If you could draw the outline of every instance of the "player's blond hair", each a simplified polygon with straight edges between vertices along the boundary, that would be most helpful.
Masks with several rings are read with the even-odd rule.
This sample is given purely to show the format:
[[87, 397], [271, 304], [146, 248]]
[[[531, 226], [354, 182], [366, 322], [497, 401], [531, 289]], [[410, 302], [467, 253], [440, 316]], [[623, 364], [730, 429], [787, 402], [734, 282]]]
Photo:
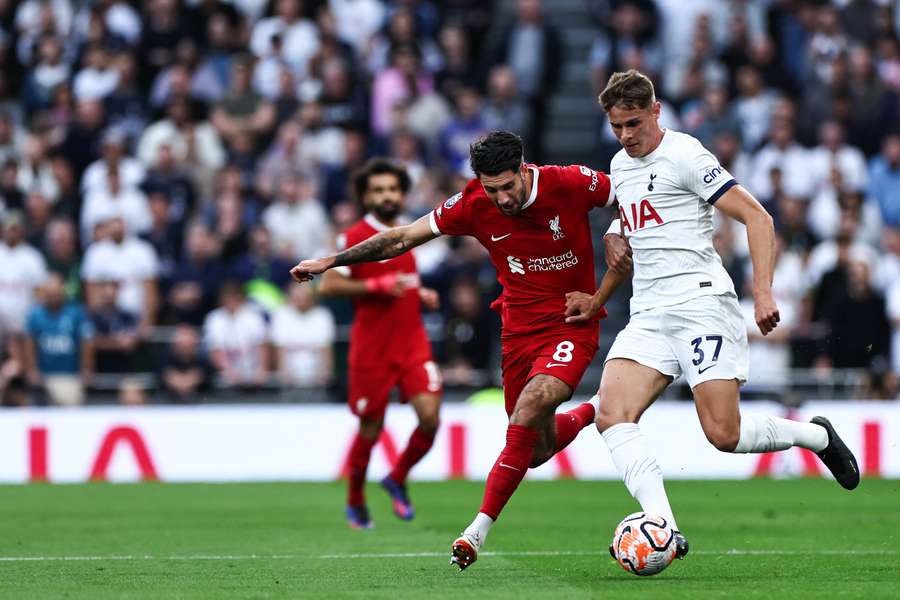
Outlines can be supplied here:
[[647, 109], [656, 101], [653, 83], [647, 76], [633, 69], [623, 72], [615, 72], [609, 79], [606, 87], [599, 96], [599, 101], [606, 113], [618, 104], [627, 109]]

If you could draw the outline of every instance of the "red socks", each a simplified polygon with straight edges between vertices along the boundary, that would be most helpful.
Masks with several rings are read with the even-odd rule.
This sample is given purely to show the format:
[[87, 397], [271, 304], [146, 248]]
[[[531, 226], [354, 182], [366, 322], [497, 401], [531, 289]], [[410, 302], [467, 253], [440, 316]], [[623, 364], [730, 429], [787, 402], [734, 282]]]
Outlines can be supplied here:
[[357, 433], [350, 450], [349, 461], [348, 490], [347, 502], [348, 506], [361, 506], [365, 504], [364, 489], [366, 477], [366, 473], [372, 449], [377, 440], [370, 440]]
[[507, 443], [493, 467], [488, 476], [482, 505], [480, 511], [495, 520], [524, 477], [532, 460], [539, 433], [533, 429], [518, 425], [509, 425], [507, 431]]
[[574, 409], [565, 413], [559, 413], [555, 415], [556, 437], [556, 444], [555, 451], [558, 452], [570, 444], [577, 436], [580, 431], [592, 423], [595, 417], [595, 411], [594, 406], [589, 403], [585, 402]]
[[410, 436], [406, 449], [402, 453], [393, 469], [389, 475], [390, 478], [401, 485], [405, 483], [409, 471], [418, 461], [422, 459], [432, 446], [436, 432], [425, 433], [418, 426]]

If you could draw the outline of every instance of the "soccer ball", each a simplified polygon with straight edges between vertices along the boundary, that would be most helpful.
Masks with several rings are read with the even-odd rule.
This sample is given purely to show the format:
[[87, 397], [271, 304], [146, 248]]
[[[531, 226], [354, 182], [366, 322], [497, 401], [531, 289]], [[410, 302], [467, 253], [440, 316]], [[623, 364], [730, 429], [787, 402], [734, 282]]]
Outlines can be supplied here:
[[647, 515], [641, 511], [625, 517], [616, 528], [610, 549], [613, 556], [620, 566], [628, 572], [641, 576], [654, 575], [664, 570], [675, 558], [676, 551], [675, 532], [663, 517]]

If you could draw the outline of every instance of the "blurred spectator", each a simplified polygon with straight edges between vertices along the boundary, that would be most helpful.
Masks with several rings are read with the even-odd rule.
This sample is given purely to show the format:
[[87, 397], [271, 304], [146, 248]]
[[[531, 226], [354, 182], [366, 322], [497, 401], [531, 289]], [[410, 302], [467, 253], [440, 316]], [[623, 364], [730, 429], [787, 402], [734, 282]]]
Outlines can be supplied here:
[[326, 165], [338, 165], [344, 162], [344, 133], [340, 128], [325, 122], [322, 104], [316, 101], [306, 102], [300, 109], [296, 119], [301, 129], [299, 149], [305, 168], [316, 167], [320, 168]]
[[93, 332], [90, 324], [80, 304], [75, 301], [66, 299], [64, 281], [59, 274], [50, 272], [43, 284], [43, 302], [33, 307], [28, 315], [27, 336], [25, 343], [25, 360], [28, 383], [33, 387], [44, 391], [52, 404], [64, 406], [81, 405], [84, 400], [83, 382], [91, 380], [93, 372], [91, 345]]
[[258, 163], [255, 184], [257, 192], [263, 197], [269, 199], [275, 194], [276, 183], [288, 173], [302, 169], [303, 159], [300, 143], [301, 127], [296, 121], [292, 120], [282, 124], [278, 130], [276, 138]]
[[872, 289], [869, 266], [866, 262], [851, 260], [848, 266], [847, 290], [844, 298], [834, 303], [824, 316], [830, 327], [830, 334], [827, 339], [826, 354], [819, 361], [819, 366], [825, 365], [836, 368], [863, 368], [884, 371], [890, 365], [890, 322], [888, 321], [884, 298]]
[[7, 211], [2, 217], [3, 231], [3, 242], [0, 246], [0, 302], [0, 328], [9, 332], [22, 332], [28, 312], [33, 302], [35, 289], [44, 282], [47, 273], [45, 261], [40, 252], [25, 242], [24, 217], [20, 211]]
[[870, 198], [875, 201], [880, 209], [882, 218], [885, 224], [892, 227], [900, 227], [900, 133], [892, 133], [885, 138], [881, 153], [871, 160], [869, 170], [869, 184], [868, 193]]
[[337, 205], [350, 199], [351, 195], [349, 186], [351, 173], [363, 165], [368, 157], [367, 152], [367, 136], [360, 130], [347, 130], [344, 136], [344, 163], [339, 165], [325, 165], [322, 171], [323, 205], [327, 213], [331, 213]]
[[198, 326], [202, 324], [205, 315], [215, 307], [217, 290], [226, 274], [226, 268], [219, 256], [218, 244], [206, 226], [198, 222], [190, 225], [187, 230], [184, 252], [173, 273], [164, 308], [168, 314], [167, 321], [174, 322], [184, 322]]
[[733, 175], [736, 181], [749, 185], [752, 168], [751, 156], [742, 150], [739, 135], [735, 130], [723, 129], [717, 132], [712, 139], [710, 149], [719, 160], [720, 164]]
[[452, 101], [458, 91], [464, 87], [477, 87], [481, 69], [473, 63], [465, 29], [458, 23], [449, 23], [440, 30], [439, 39], [444, 60], [442, 68], [435, 73], [435, 81], [437, 89], [448, 101]]
[[14, 158], [9, 158], [4, 162], [0, 168], [0, 201], [4, 210], [23, 210], [25, 201], [23, 192], [18, 182], [18, 164]]
[[322, 114], [322, 124], [326, 127], [333, 126], [358, 129], [364, 128], [368, 125], [366, 97], [363, 90], [357, 86], [347, 65], [341, 60], [333, 59], [325, 62], [322, 68], [322, 90], [318, 98]]
[[96, 191], [110, 191], [108, 178], [111, 172], [116, 171], [118, 178], [119, 188], [132, 189], [139, 187], [144, 180], [146, 173], [145, 165], [141, 161], [126, 154], [126, 139], [124, 130], [114, 127], [109, 127], [103, 134], [101, 141], [101, 158], [88, 166], [83, 175], [81, 185], [83, 193], [90, 194]]
[[77, 103], [76, 117], [69, 127], [62, 142], [60, 149], [70, 162], [76, 177], [79, 181], [87, 167], [99, 157], [100, 142], [105, 120], [104, 106], [97, 100], [86, 100]]
[[707, 149], [712, 147], [718, 135], [725, 133], [732, 133], [740, 135], [740, 124], [733, 113], [728, 101], [727, 91], [722, 86], [708, 86], [703, 93], [702, 100], [688, 103], [682, 111], [682, 123], [686, 131], [695, 136]]
[[99, 305], [99, 283], [112, 279], [119, 282], [118, 305], [122, 310], [138, 315], [141, 335], [147, 335], [151, 326], [155, 323], [158, 309], [158, 282], [159, 266], [157, 254], [151, 245], [127, 232], [124, 220], [120, 215], [112, 213], [99, 220], [101, 236], [87, 247], [82, 264], [82, 276], [86, 286], [87, 305], [91, 308]]
[[518, 0], [516, 14], [514, 20], [503, 27], [493, 41], [493, 46], [489, 51], [488, 65], [509, 64], [514, 73], [518, 91], [528, 102], [533, 114], [532, 137], [525, 141], [530, 153], [529, 161], [540, 163], [545, 162], [543, 140], [548, 97], [552, 96], [557, 86], [561, 73], [559, 65], [563, 64], [563, 47], [557, 30], [544, 16], [540, 0]]
[[136, 358], [140, 343], [138, 315], [120, 309], [117, 305], [119, 290], [119, 282], [113, 279], [94, 281], [98, 304], [88, 312], [94, 334], [92, 349], [94, 356], [92, 362], [95, 373], [108, 374], [124, 374], [134, 371], [137, 366]]
[[121, 217], [125, 223], [126, 230], [133, 235], [139, 235], [147, 232], [150, 228], [152, 220], [146, 196], [136, 187], [131, 187], [124, 184], [118, 166], [107, 171], [104, 184], [98, 185], [85, 193], [80, 217], [82, 240], [90, 240], [97, 225], [107, 218], [111, 214], [115, 214]]
[[[232, 63], [230, 84], [228, 92], [212, 111], [211, 121], [218, 132], [227, 143], [234, 144], [242, 134], [250, 135], [254, 145], [260, 136], [267, 134], [274, 124], [274, 108], [271, 103], [252, 90], [250, 86], [252, 60], [248, 57], [240, 57]], [[296, 0], [279, 0], [279, 3], [288, 2], [296, 2]]]
[[440, 146], [441, 158], [449, 171], [455, 173], [461, 173], [468, 177], [475, 177], [469, 165], [469, 148], [471, 143], [488, 132], [489, 128], [482, 116], [481, 105], [482, 101], [477, 91], [472, 88], [463, 88], [458, 91], [455, 99], [456, 109], [454, 117], [441, 133], [440, 140]]
[[777, 99], [776, 93], [765, 88], [760, 73], [756, 69], [750, 66], [740, 68], [736, 74], [738, 94], [733, 106], [734, 113], [740, 125], [744, 149], [748, 151], [754, 151], [762, 145], [768, 133], [772, 131], [771, 118]]
[[148, 201], [151, 222], [147, 231], [141, 233], [139, 237], [150, 244], [156, 252], [159, 264], [159, 276], [164, 288], [170, 282], [178, 264], [183, 243], [182, 231], [184, 226], [183, 217], [172, 218], [169, 198], [164, 192], [155, 191], [150, 194]]
[[[70, 76], [70, 69], [64, 58], [64, 51], [60, 39], [51, 34], [46, 34], [40, 40], [37, 51], [38, 57], [38, 62], [28, 73], [23, 88], [23, 101], [27, 112], [34, 112], [47, 108], [51, 103], [54, 89], [66, 82]], [[23, 63], [28, 64], [28, 60]]]
[[488, 96], [482, 112], [486, 127], [492, 130], [502, 130], [514, 132], [526, 139], [530, 139], [531, 135], [532, 115], [528, 104], [519, 96], [516, 86], [515, 76], [511, 68], [507, 65], [498, 65], [491, 69], [488, 78]]
[[119, 73], [114, 64], [113, 58], [106, 48], [98, 44], [87, 47], [83, 55], [82, 69], [75, 76], [73, 82], [73, 92], [77, 100], [101, 100], [111, 95], [117, 87], [119, 82]]
[[303, 18], [303, 2], [299, 0], [274, 0], [275, 12], [273, 16], [261, 19], [254, 25], [250, 41], [250, 49], [258, 57], [262, 57], [270, 53], [274, 35], [281, 40], [284, 58], [289, 62], [293, 71], [300, 77], [305, 76], [309, 60], [315, 53], [319, 45], [318, 35], [315, 25], [308, 19]]
[[203, 327], [204, 340], [214, 366], [223, 384], [229, 387], [256, 388], [268, 381], [268, 355], [267, 346], [269, 335], [267, 324], [258, 310], [247, 303], [241, 285], [230, 280], [222, 284], [220, 290], [220, 306], [206, 317]]
[[162, 69], [173, 62], [175, 49], [179, 40], [186, 38], [192, 33], [188, 30], [187, 14], [181, 12], [178, 0], [149, 0], [144, 3], [143, 31], [138, 49], [138, 56], [144, 61], [140, 69], [143, 89], [148, 89], [150, 84]]
[[200, 351], [200, 337], [196, 328], [187, 324], [179, 324], [174, 329], [170, 346], [167, 352], [160, 371], [160, 379], [162, 388], [166, 391], [171, 401], [177, 403], [191, 403], [200, 401], [198, 394], [207, 390], [209, 386], [211, 374], [211, 367]]
[[805, 269], [809, 287], [817, 287], [825, 274], [837, 268], [845, 270], [850, 261], [865, 262], [871, 267], [876, 264], [877, 256], [873, 248], [859, 239], [860, 227], [860, 211], [848, 206], [842, 209], [837, 234], [833, 240], [826, 240], [818, 244], [811, 253]]
[[856, 46], [851, 49], [849, 56], [849, 74], [850, 100], [852, 104], [851, 123], [847, 129], [850, 141], [869, 157], [878, 152], [887, 133], [885, 123], [897, 123], [900, 118], [900, 101], [895, 93], [887, 88], [878, 78], [871, 51], [866, 46]]
[[168, 106], [165, 118], [150, 125], [140, 138], [137, 149], [137, 156], [145, 166], [151, 169], [158, 166], [158, 161], [161, 155], [160, 146], [169, 146], [175, 161], [193, 173], [196, 182], [202, 190], [208, 190], [213, 176], [225, 163], [225, 151], [220, 138], [214, 127], [206, 121], [198, 122], [194, 120], [192, 108], [186, 99], [174, 99]]
[[23, 354], [24, 350], [22, 336], [6, 331], [0, 325], [0, 406], [23, 406], [28, 404], [28, 399], [25, 372], [26, 366]]
[[11, 114], [7, 112], [0, 112], [0, 163], [4, 163], [11, 158], [16, 159], [22, 152], [24, 148], [26, 140], [26, 135], [22, 128], [14, 121]]
[[658, 35], [659, 19], [658, 9], [652, 0], [618, 0], [613, 2], [603, 1], [592, 1], [587, 4], [591, 15], [601, 28], [590, 51], [589, 62], [594, 89], [598, 94], [604, 88], [609, 75], [616, 71], [626, 70], [626, 55], [638, 49], [644, 54], [647, 66], [657, 72], [662, 65], [662, 52], [656, 40]]
[[335, 337], [335, 327], [334, 318], [328, 309], [316, 305], [314, 293], [312, 287], [289, 283], [285, 289], [289, 301], [274, 312], [272, 320], [272, 341], [275, 351], [276, 368], [280, 380], [283, 384], [307, 387], [328, 385], [333, 377], [333, 344]]
[[274, 251], [270, 233], [265, 227], [258, 225], [250, 231], [249, 249], [246, 254], [237, 258], [232, 267], [232, 274], [236, 279], [245, 284], [251, 284], [255, 281], [260, 283], [256, 285], [266, 284], [271, 285], [280, 290], [292, 280], [289, 272], [295, 263], [276, 255]]
[[736, 251], [741, 244], [735, 239], [740, 235], [734, 231], [737, 229], [746, 237], [745, 228], [729, 218], [721, 218], [713, 236], [713, 246], [720, 258], [725, 269], [733, 283], [736, 292], [739, 298], [743, 298], [749, 290], [745, 290], [745, 284], [748, 262], [745, 254], [740, 254]]
[[25, 149], [18, 168], [18, 186], [21, 190], [38, 191], [53, 202], [57, 200], [60, 191], [48, 152], [47, 144], [40, 136], [32, 134], [28, 136], [25, 145]]
[[226, 262], [231, 261], [244, 254], [247, 250], [249, 245], [248, 236], [248, 228], [255, 222], [255, 214], [250, 207], [246, 207], [242, 195], [231, 191], [223, 191], [217, 197], [208, 215], [208, 222], [219, 245], [219, 255]]
[[73, 222], [66, 218], [55, 218], [47, 225], [44, 252], [48, 269], [59, 274], [63, 279], [67, 298], [78, 301], [81, 297], [81, 255], [78, 248], [76, 228]]
[[25, 207], [26, 239], [27, 244], [39, 250], [42, 254], [46, 255], [44, 251], [44, 245], [46, 230], [53, 215], [53, 207], [49, 200], [41, 193], [36, 190], [28, 194]]
[[414, 12], [409, 6], [400, 5], [395, 7], [389, 18], [384, 31], [372, 38], [370, 42], [366, 64], [370, 73], [376, 74], [385, 69], [393, 62], [391, 55], [395, 49], [401, 46], [413, 46], [417, 48], [422, 67], [432, 75], [439, 71], [443, 64], [443, 58], [439, 48], [431, 35], [421, 34]]
[[835, 120], [828, 120], [819, 126], [819, 145], [810, 151], [809, 158], [814, 189], [819, 189], [823, 186], [830, 185], [834, 186], [835, 172], [840, 179], [840, 186], [836, 186], [838, 190], [857, 191], [866, 189], [867, 177], [865, 158], [860, 150], [845, 143], [843, 125]]
[[467, 385], [474, 380], [479, 380], [491, 367], [496, 325], [496, 316], [484, 305], [477, 285], [470, 279], [463, 277], [453, 282], [449, 292], [449, 312], [446, 323], [447, 341], [443, 375], [445, 383], [449, 385]]
[[114, 59], [114, 66], [118, 75], [116, 88], [104, 99], [104, 104], [110, 125], [123, 132], [126, 139], [137, 139], [146, 127], [148, 116], [146, 109], [146, 100], [139, 89], [137, 80], [138, 70], [137, 59], [132, 53], [127, 52], [116, 55]]
[[354, 48], [357, 54], [361, 54], [365, 51], [370, 40], [383, 24], [385, 9], [384, 3], [377, 0], [328, 0], [328, 7], [334, 18], [336, 25], [336, 32], [340, 38], [350, 43]]
[[175, 155], [171, 146], [163, 144], [158, 147], [158, 155], [154, 166], [147, 170], [142, 189], [149, 195], [158, 194], [165, 196], [168, 202], [169, 218], [172, 222], [179, 222], [183, 228], [183, 220], [193, 213], [196, 203], [196, 189], [189, 172], [178, 164]]
[[798, 144], [794, 136], [794, 122], [786, 117], [773, 119], [770, 127], [769, 142], [754, 155], [753, 174], [749, 189], [764, 203], [771, 202], [775, 194], [772, 183], [772, 170], [777, 169], [781, 172], [783, 191], [790, 195], [810, 198], [813, 191], [810, 173], [812, 168], [808, 150]]
[[326, 252], [331, 242], [331, 229], [327, 216], [318, 200], [314, 196], [314, 187], [307, 177], [298, 173], [292, 173], [282, 177], [278, 184], [278, 193], [275, 200], [263, 213], [262, 222], [272, 235], [273, 243], [277, 253], [289, 260], [322, 255]]
[[430, 73], [421, 67], [421, 59], [420, 50], [415, 46], [409, 44], [392, 47], [390, 67], [377, 72], [372, 83], [370, 120], [373, 133], [384, 138], [397, 126], [394, 117], [395, 109], [402, 103], [410, 103], [420, 96], [433, 91], [433, 82]]

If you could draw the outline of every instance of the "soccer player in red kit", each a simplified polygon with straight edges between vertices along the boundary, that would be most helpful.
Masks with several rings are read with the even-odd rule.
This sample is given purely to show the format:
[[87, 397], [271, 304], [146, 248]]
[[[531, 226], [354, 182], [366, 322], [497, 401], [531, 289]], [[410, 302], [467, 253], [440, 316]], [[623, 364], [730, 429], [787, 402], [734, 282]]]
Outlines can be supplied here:
[[488, 250], [504, 292], [493, 305], [502, 315], [502, 362], [505, 402], [509, 420], [505, 446], [488, 477], [482, 505], [473, 523], [452, 543], [451, 562], [462, 570], [474, 562], [489, 530], [530, 467], [538, 466], [572, 442], [580, 430], [592, 422], [600, 401], [596, 397], [566, 413], [554, 414], [558, 406], [570, 398], [598, 348], [599, 316], [572, 324], [566, 322], [566, 292], [595, 292], [593, 248], [588, 216], [589, 210], [609, 204], [612, 194], [609, 177], [585, 167], [535, 166], [524, 162], [522, 140], [513, 133], [494, 131], [470, 146], [470, 163], [477, 176], [463, 190], [414, 223], [386, 231], [334, 256], [301, 262], [290, 271], [295, 279], [302, 282], [335, 267], [397, 256], [442, 234], [474, 236]]
[[[349, 408], [359, 419], [359, 429], [350, 451], [347, 507], [346, 514], [351, 528], [369, 528], [373, 526], [365, 500], [364, 488], [371, 451], [381, 432], [390, 392], [399, 387], [401, 401], [409, 401], [415, 410], [419, 423], [393, 469], [380, 483], [391, 496], [394, 513], [403, 520], [413, 519], [414, 511], [406, 489], [406, 479], [409, 471], [431, 448], [438, 425], [442, 385], [438, 369], [432, 358], [430, 345], [421, 318], [421, 306], [431, 309], [437, 308], [438, 298], [436, 291], [420, 286], [414, 256], [408, 253], [387, 260], [340, 267], [325, 273], [318, 292], [325, 296], [350, 296], [356, 309], [350, 339], [349, 364]], [[354, 174], [354, 190], [367, 214], [339, 237], [337, 245], [341, 248], [353, 246], [397, 225], [410, 184], [409, 176], [404, 168], [382, 159], [372, 159]]]

